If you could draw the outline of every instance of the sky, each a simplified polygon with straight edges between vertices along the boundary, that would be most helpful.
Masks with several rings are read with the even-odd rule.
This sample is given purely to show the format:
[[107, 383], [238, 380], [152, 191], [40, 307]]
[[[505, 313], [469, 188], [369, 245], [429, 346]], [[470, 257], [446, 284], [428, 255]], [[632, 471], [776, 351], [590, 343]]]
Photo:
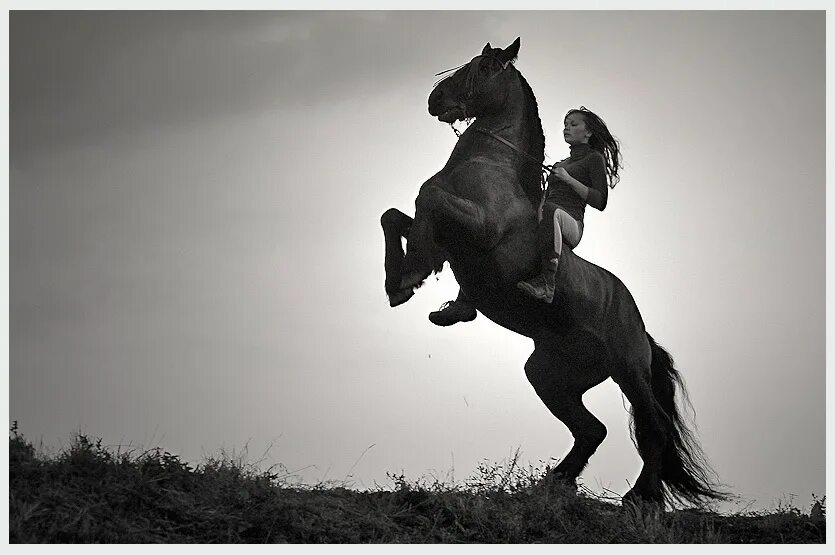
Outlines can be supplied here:
[[[604, 212], [588, 209], [579, 255], [615, 273], [634, 295], [649, 333], [672, 354], [688, 388], [701, 444], [723, 482], [741, 499], [729, 509], [768, 508], [789, 500], [804, 508], [825, 493], [825, 107], [825, 12], [476, 11], [118, 12], [10, 12], [9, 23], [9, 416], [26, 436], [54, 452], [80, 430], [112, 446], [161, 447], [192, 462], [224, 451], [285, 468], [304, 482], [333, 481], [359, 488], [391, 485], [388, 473], [464, 481], [482, 461], [501, 462], [518, 450], [531, 465], [562, 458], [572, 444], [569, 431], [549, 413], [526, 380], [523, 368], [533, 343], [480, 317], [469, 323], [438, 329], [426, 316], [457, 293], [448, 267], [404, 305], [391, 310], [384, 293], [382, 213], [392, 206], [412, 215], [418, 187], [443, 166], [457, 138], [450, 128], [429, 116], [426, 102], [437, 72], [465, 63], [489, 43], [503, 47], [522, 37], [517, 67], [533, 87], [546, 135], [546, 163], [567, 157], [561, 123], [567, 109], [584, 105], [602, 116], [621, 143], [625, 168]], [[583, 400], [610, 432], [581, 478], [592, 491], [626, 493], [641, 468], [628, 434], [626, 400], [610, 380], [588, 392]]]

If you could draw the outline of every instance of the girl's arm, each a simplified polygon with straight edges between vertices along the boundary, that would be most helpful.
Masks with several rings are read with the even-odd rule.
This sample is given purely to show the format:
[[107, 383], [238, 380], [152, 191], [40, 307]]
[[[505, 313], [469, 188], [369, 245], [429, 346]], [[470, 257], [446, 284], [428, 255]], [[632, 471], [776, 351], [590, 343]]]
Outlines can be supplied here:
[[557, 177], [569, 184], [576, 193], [589, 205], [601, 211], [606, 208], [608, 197], [607, 179], [605, 169], [605, 163], [602, 156], [594, 156], [590, 162], [590, 186], [587, 186], [578, 180], [570, 176], [564, 168], [558, 168], [553, 171]]

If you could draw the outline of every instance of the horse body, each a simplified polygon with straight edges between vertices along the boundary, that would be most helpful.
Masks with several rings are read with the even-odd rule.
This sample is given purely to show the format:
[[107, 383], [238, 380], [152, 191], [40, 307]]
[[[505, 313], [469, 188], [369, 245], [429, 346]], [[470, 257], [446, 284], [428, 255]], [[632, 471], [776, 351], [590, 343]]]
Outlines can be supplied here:
[[[420, 187], [414, 219], [393, 208], [381, 217], [386, 241], [386, 291], [393, 307], [409, 300], [424, 279], [448, 262], [466, 296], [484, 316], [504, 327], [532, 339], [536, 348], [524, 366], [528, 379], [549, 410], [568, 427], [576, 441], [552, 474], [559, 479], [574, 482], [606, 435], [606, 427], [583, 406], [582, 394], [611, 376], [632, 404], [635, 441], [645, 465], [627, 498], [661, 502], [666, 498], [690, 501], [723, 497], [708, 481], [706, 467], [699, 450], [679, 416], [674, 399], [676, 385], [682, 386], [668, 354], [647, 335], [638, 307], [625, 285], [613, 274], [585, 260], [564, 247], [556, 278], [556, 293], [552, 305], [529, 299], [514, 284], [538, 272], [540, 261], [537, 238], [540, 170], [544, 154], [544, 139], [535, 98], [527, 83], [511, 63], [519, 50], [519, 39], [506, 49], [484, 48], [481, 55], [439, 83], [429, 97], [429, 113], [445, 122], [476, 117], [457, 143], [444, 167]], [[407, 253], [402, 252], [401, 237], [407, 237]]]
[[[434, 187], [467, 201], [468, 206], [460, 207], [450, 204], [450, 212], [473, 208], [473, 219], [479, 222], [475, 227], [468, 227], [466, 216], [460, 220], [450, 217], [436, 217], [432, 224], [436, 243], [443, 245], [450, 267], [463, 288], [477, 296], [480, 289], [489, 285], [500, 285], [514, 283], [538, 267], [536, 234], [537, 230], [536, 212], [519, 187], [501, 187], [503, 183], [518, 183], [518, 174], [506, 165], [484, 158], [484, 152], [507, 150], [505, 146], [489, 141], [473, 141], [468, 150], [474, 153], [471, 157], [451, 159], [447, 170], [425, 184], [421, 199], [431, 195]], [[443, 211], [447, 198], [439, 198], [433, 208], [436, 215]], [[476, 134], [477, 130], [471, 127], [461, 136], [464, 140], [467, 134]], [[506, 153], [498, 152], [497, 157]]]

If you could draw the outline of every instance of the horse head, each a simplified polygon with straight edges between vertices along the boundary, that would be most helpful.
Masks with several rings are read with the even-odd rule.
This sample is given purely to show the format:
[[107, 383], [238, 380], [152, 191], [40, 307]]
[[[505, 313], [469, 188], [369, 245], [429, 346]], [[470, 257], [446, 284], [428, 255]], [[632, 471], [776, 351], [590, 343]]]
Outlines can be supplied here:
[[429, 97], [429, 113], [444, 123], [452, 123], [459, 120], [500, 112], [506, 103], [509, 81], [512, 77], [512, 63], [518, 54], [521, 40], [518, 38], [506, 48], [492, 48], [488, 41], [481, 53], [466, 64], [456, 69], [452, 75], [441, 80], [433, 89]]

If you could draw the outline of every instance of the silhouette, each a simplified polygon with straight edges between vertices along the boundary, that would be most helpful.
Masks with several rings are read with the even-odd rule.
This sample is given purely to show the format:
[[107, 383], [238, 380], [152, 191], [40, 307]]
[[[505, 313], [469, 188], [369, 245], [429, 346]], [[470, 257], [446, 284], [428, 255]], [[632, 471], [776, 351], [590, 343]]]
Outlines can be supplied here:
[[[710, 482], [712, 473], [676, 405], [674, 392], [684, 386], [669, 354], [648, 335], [636, 304], [624, 283], [611, 273], [577, 256], [565, 245], [557, 273], [554, 305], [538, 302], [518, 290], [515, 284], [540, 272], [537, 235], [538, 211], [543, 193], [541, 185], [544, 139], [537, 103], [531, 87], [513, 64], [521, 44], [518, 38], [504, 50], [486, 45], [481, 53], [438, 83], [429, 96], [429, 113], [444, 123], [473, 120], [458, 140], [445, 166], [419, 188], [414, 219], [392, 207], [380, 217], [385, 237], [385, 288], [392, 308], [408, 301], [426, 278], [448, 261], [462, 290], [482, 314], [499, 325], [532, 339], [535, 348], [525, 365], [526, 376], [547, 408], [568, 427], [575, 439], [572, 448], [547, 477], [573, 484], [606, 435], [606, 427], [583, 405], [582, 394], [611, 376], [631, 403], [631, 428], [643, 465], [639, 476], [623, 501], [663, 504], [665, 500], [696, 504], [727, 497]], [[408, 238], [405, 254], [402, 245], [402, 237]]]

